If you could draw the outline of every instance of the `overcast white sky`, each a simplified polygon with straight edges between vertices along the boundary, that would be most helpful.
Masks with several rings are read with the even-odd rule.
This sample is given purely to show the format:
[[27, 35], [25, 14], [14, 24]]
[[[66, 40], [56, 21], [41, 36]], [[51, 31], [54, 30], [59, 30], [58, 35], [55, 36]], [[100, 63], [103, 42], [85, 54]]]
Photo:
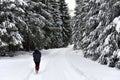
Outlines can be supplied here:
[[74, 16], [74, 12], [75, 4], [75, 0], [66, 0], [66, 2], [68, 5], [70, 11], [70, 15], [73, 16]]
[[74, 10], [75, 6], [75, 0], [66, 0], [66, 2], [68, 5], [69, 9], [70, 9]]

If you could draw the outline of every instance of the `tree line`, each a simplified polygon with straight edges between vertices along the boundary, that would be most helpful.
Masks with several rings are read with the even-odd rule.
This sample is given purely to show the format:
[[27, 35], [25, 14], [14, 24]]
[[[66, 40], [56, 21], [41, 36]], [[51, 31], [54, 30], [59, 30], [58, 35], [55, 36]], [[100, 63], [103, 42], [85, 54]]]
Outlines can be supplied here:
[[68, 8], [66, 2], [65, 4], [65, 0], [21, 0], [23, 1], [15, 0], [16, 1], [8, 0], [1, 0], [0, 3], [0, 55], [3, 56], [9, 55], [11, 51], [12, 52], [22, 50], [28, 50], [26, 51], [32, 50], [36, 47], [40, 48], [41, 49], [57, 48], [61, 47], [65, 47], [69, 44], [71, 37], [71, 36], [70, 17], [68, 12]]
[[76, 15], [72, 20], [71, 24], [73, 32], [72, 31], [73, 37], [74, 49], [82, 49], [83, 51], [84, 56], [93, 60], [97, 61], [102, 64], [107, 65], [111, 67], [115, 67], [120, 68], [120, 58], [119, 54], [120, 50], [120, 35], [118, 29], [116, 30], [117, 25], [114, 23], [114, 19], [119, 17], [120, 15], [120, 9], [119, 11], [120, 5], [120, 1], [118, 0], [82, 0], [76, 0], [76, 10], [75, 8], [76, 13], [75, 13]]

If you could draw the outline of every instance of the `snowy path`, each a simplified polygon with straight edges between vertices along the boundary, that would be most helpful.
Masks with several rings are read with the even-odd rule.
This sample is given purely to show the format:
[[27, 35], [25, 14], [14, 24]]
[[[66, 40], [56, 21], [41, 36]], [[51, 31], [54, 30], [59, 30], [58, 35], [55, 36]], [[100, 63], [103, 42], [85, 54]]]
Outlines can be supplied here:
[[[44, 71], [41, 70], [40, 75], [41, 73], [40, 78], [43, 80], [50, 80], [48, 79], [53, 80], [75, 80], [73, 79], [77, 80], [81, 80], [79, 79], [83, 80], [87, 80], [86, 77], [82, 76], [84, 75], [79, 75], [72, 67], [67, 61], [64, 53], [68, 53], [63, 49], [61, 50], [57, 49], [59, 50], [56, 49], [55, 53], [53, 52], [54, 53], [51, 52], [49, 56], [48, 54], [49, 58], [48, 56], [49, 59], [48, 64], [44, 67], [46, 67]], [[30, 80], [33, 80], [31, 76]]]
[[83, 58], [82, 53], [81, 51], [73, 51], [71, 47], [67, 47], [69, 48], [52, 49], [48, 50], [43, 50], [42, 53], [42, 58], [40, 70], [38, 74], [35, 73], [34, 68], [34, 64], [32, 60], [32, 55], [23, 55], [13, 58], [4, 58], [0, 59], [0, 80], [120, 80], [119, 74], [120, 76], [120, 70], [118, 70], [114, 68], [110, 68], [106, 66], [98, 64], [97, 62], [94, 62], [88, 59]]
[[[53, 50], [48, 53], [50, 54], [46, 55], [48, 60], [46, 60], [47, 64], [43, 70], [42, 68], [38, 75], [35, 74], [35, 73], [30, 76], [29, 80], [33, 80], [38, 79], [47, 80], [51, 79], [49, 80], [75, 80], [73, 79], [77, 80], [81, 80], [79, 79], [83, 80], [87, 80], [87, 78], [83, 75], [77, 74], [79, 73], [75, 71], [77, 70], [73, 70], [75, 69], [70, 65], [66, 59], [67, 59], [65, 53], [67, 53], [66, 49], [61, 49], [63, 50], [59, 49], [56, 49], [54, 53]], [[41, 65], [42, 67], [42, 64]]]

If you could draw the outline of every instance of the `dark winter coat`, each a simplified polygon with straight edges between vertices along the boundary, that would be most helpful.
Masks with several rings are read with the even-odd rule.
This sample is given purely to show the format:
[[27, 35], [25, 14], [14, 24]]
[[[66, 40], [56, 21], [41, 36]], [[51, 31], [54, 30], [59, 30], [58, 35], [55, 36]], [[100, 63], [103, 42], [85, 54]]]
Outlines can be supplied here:
[[41, 52], [38, 50], [34, 50], [33, 54], [33, 58], [34, 62], [40, 62], [41, 58]]

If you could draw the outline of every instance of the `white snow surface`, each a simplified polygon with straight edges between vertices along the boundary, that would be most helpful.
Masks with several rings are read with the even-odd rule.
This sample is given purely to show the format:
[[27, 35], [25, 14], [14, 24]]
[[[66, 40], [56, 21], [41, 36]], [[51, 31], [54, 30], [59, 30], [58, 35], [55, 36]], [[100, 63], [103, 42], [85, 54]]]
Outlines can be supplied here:
[[111, 68], [104, 65], [100, 65], [99, 63], [95, 62], [92, 61], [83, 57], [82, 52], [83, 51], [73, 51], [72, 46], [70, 46], [66, 48], [51, 49], [47, 50], [41, 50], [42, 53], [42, 57], [40, 66], [40, 70], [38, 74], [35, 73], [33, 60], [32, 56], [32, 52], [29, 53], [31, 54], [26, 54], [17, 56], [12, 58], [4, 57], [5, 58], [0, 58], [0, 80], [120, 80], [119, 74], [120, 76], [120, 70], [119, 70], [115, 68]]

